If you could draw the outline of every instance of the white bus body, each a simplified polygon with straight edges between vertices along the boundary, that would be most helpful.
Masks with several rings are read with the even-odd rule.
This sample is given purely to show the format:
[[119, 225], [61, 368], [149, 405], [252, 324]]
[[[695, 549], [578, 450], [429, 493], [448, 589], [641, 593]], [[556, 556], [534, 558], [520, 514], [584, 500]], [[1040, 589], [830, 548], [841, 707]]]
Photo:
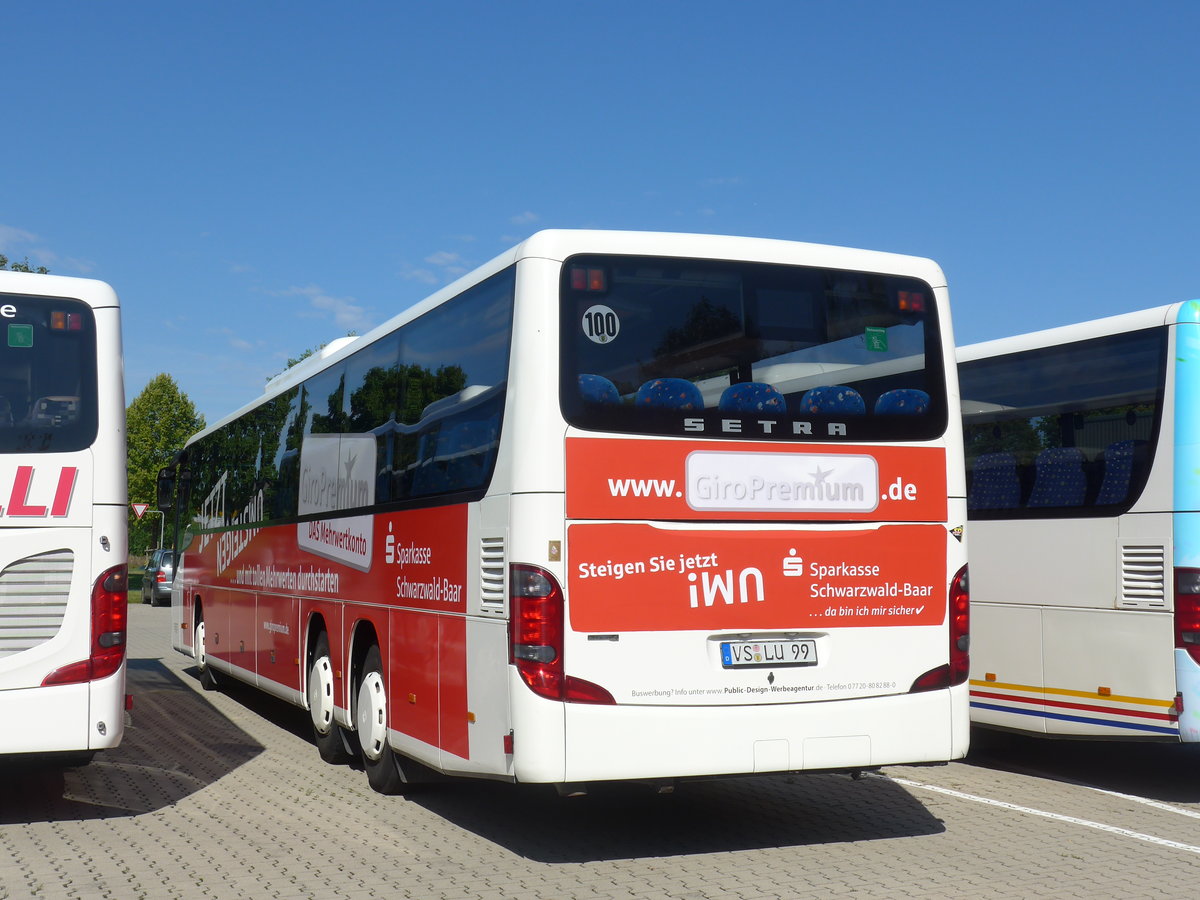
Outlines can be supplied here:
[[108, 285], [92, 280], [0, 271], [0, 691], [0, 754], [62, 754], [63, 761], [86, 761], [94, 751], [118, 746], [124, 730], [127, 542], [126, 459], [120, 317], [117, 297]]
[[971, 669], [971, 714], [974, 724], [1056, 737], [1200, 741], [1200, 413], [1200, 302], [1193, 301], [959, 348], [965, 446], [968, 460], [973, 633]]
[[165, 485], [178, 478], [182, 557], [175, 581], [175, 648], [196, 657], [206, 683], [233, 676], [310, 710], [321, 754], [338, 760], [357, 739], [373, 787], [390, 792], [416, 771], [409, 759], [444, 773], [554, 784], [872, 767], [888, 763], [946, 761], [967, 751], [966, 684], [965, 502], [957, 419], [957, 393], [944, 277], [930, 260], [788, 242], [694, 235], [549, 231], [537, 235], [363, 337], [320, 354], [273, 380], [263, 397], [193, 438]]

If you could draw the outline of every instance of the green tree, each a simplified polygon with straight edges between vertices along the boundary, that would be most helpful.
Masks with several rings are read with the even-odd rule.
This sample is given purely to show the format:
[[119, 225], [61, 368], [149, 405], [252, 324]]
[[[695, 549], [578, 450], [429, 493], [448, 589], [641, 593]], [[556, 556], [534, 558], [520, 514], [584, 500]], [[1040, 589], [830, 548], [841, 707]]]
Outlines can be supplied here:
[[[168, 374], [159, 374], [153, 378], [126, 410], [129, 496], [131, 502], [145, 502], [155, 509], [157, 473], [168, 464], [190, 436], [205, 427], [204, 417], [197, 412], [194, 405]], [[129, 546], [134, 554], [158, 545], [160, 529], [159, 514], [148, 514], [138, 521], [130, 511]]]
[[49, 274], [49, 270], [43, 266], [32, 266], [27, 257], [21, 262], [12, 262], [10, 266], [9, 258], [0, 252], [0, 269], [11, 268], [12, 271], [41, 274]]

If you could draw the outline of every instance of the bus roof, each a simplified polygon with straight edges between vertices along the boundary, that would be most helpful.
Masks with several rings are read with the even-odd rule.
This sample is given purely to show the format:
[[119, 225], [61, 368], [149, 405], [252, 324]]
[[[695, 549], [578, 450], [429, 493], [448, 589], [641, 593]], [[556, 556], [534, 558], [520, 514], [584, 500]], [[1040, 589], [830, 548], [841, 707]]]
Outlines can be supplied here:
[[233, 420], [356, 350], [387, 334], [474, 285], [524, 259], [539, 258], [561, 261], [578, 253], [615, 254], [710, 259], [744, 260], [797, 265], [797, 254], [803, 254], [803, 265], [909, 275], [926, 281], [932, 288], [945, 288], [946, 280], [941, 268], [931, 259], [892, 253], [784, 240], [709, 234], [569, 229], [549, 229], [540, 231], [387, 320], [362, 336], [333, 341], [300, 363], [270, 379], [263, 393], [193, 436], [189, 444]]
[[117, 295], [111, 286], [100, 280], [55, 275], [7, 271], [0, 271], [0, 294], [18, 294], [27, 296], [75, 299], [86, 303], [94, 309], [119, 307]]
[[990, 357], [1011, 354], [1044, 347], [1061, 345], [1103, 336], [1145, 329], [1175, 322], [1182, 302], [1168, 305], [1002, 338], [957, 347], [956, 355], [959, 363]]

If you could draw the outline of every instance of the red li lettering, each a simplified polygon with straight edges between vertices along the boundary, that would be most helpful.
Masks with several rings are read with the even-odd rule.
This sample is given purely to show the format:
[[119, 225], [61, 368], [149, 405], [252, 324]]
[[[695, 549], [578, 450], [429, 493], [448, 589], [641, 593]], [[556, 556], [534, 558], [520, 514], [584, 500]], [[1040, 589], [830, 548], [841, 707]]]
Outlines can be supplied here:
[[78, 470], [76, 467], [63, 467], [60, 474], [51, 510], [51, 517], [66, 517], [68, 514]]
[[34, 470], [33, 466], [20, 466], [17, 470], [9, 503], [8, 515], [14, 517], [42, 517], [46, 515], [47, 510], [45, 506], [35, 506], [27, 504], [29, 490]]

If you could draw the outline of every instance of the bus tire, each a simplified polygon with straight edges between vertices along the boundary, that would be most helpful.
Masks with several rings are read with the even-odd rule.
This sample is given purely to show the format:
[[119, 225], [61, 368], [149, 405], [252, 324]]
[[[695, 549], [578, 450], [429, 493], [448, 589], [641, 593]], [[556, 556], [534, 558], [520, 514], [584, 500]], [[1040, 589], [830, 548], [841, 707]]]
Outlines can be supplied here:
[[372, 645], [365, 655], [359, 679], [355, 712], [355, 722], [362, 760], [371, 788], [380, 794], [398, 794], [404, 788], [404, 782], [396, 757], [387, 740], [387, 696], [382, 671], [382, 660], [378, 645]]
[[315, 745], [322, 760], [332, 764], [347, 763], [351, 757], [343, 731], [334, 720], [334, 681], [327, 635], [323, 631], [318, 637], [314, 645], [311, 664], [308, 675], [307, 695]]
[[207, 691], [218, 690], [220, 686], [212, 666], [208, 664], [206, 650], [206, 629], [202, 609], [196, 623], [194, 634], [194, 657], [199, 674], [199, 680], [202, 688]]

